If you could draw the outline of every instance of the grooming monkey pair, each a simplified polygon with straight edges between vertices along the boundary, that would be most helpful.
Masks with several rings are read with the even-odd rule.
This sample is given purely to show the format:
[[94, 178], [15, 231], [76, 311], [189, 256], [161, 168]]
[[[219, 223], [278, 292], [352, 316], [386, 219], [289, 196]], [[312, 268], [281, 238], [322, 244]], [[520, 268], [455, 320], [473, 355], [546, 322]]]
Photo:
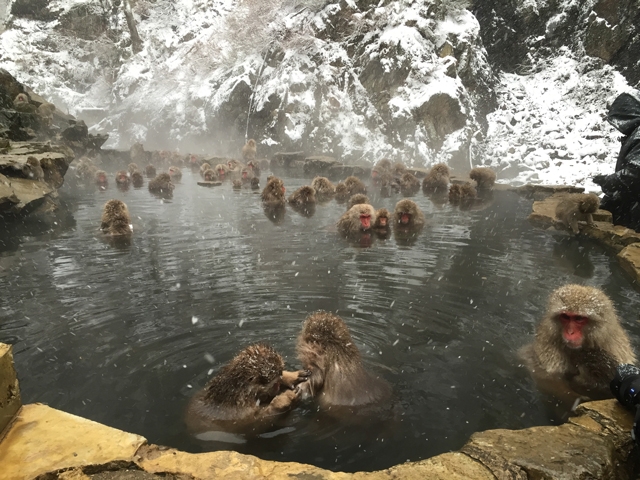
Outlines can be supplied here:
[[[389, 403], [392, 395], [390, 384], [366, 370], [345, 322], [335, 314], [319, 311], [308, 316], [299, 335], [296, 349], [304, 370], [285, 372], [283, 358], [269, 346], [260, 344], [247, 347], [222, 368], [189, 403], [186, 418], [189, 428], [194, 432], [218, 429], [237, 432], [257, 430], [269, 426], [275, 415], [288, 411], [297, 401], [312, 398], [318, 402], [320, 409], [345, 418], [361, 408]], [[608, 386], [618, 364], [636, 362], [628, 337], [621, 325], [611, 301], [602, 291], [596, 288], [577, 285], [565, 285], [555, 290], [549, 298], [546, 313], [537, 326], [534, 341], [520, 350], [519, 354], [541, 389], [560, 398], [593, 399], [612, 397]]]

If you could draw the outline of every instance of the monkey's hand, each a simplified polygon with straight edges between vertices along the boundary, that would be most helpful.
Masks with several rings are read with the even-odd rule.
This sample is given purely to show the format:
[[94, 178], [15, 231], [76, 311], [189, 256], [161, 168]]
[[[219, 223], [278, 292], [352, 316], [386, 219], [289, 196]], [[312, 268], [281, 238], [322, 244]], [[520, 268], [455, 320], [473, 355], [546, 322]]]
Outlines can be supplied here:
[[282, 376], [282, 381], [283, 385], [290, 389], [293, 389], [295, 385], [305, 381], [311, 376], [311, 372], [307, 370], [298, 370], [300, 371], [293, 372], [283, 371]]
[[269, 405], [269, 414], [277, 414], [286, 411], [290, 409], [293, 402], [298, 398], [299, 394], [299, 390], [287, 390], [273, 398]]

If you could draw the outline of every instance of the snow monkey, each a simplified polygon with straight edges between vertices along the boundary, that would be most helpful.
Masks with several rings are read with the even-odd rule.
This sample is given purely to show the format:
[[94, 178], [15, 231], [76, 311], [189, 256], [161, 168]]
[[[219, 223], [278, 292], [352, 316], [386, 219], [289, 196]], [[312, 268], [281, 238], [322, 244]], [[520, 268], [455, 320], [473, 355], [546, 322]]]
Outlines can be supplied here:
[[137, 164], [132, 162], [132, 163], [129, 164], [127, 168], [127, 172], [128, 172], [130, 176], [134, 171], [139, 171], [139, 168]]
[[447, 165], [443, 163], [440, 163], [433, 166], [422, 182], [422, 188], [425, 193], [440, 193], [447, 192], [450, 176], [450, 171]]
[[536, 327], [534, 342], [520, 349], [520, 355], [541, 389], [553, 394], [562, 399], [572, 396], [598, 399], [613, 397], [608, 386], [614, 377], [616, 365], [623, 363], [635, 363], [636, 359], [627, 334], [621, 325], [611, 301], [603, 291], [593, 287], [570, 284], [561, 287], [552, 292], [549, 298], [545, 315]]
[[232, 187], [234, 190], [238, 190], [242, 189], [242, 181], [238, 179], [236, 179], [232, 181]]
[[326, 311], [319, 311], [307, 316], [297, 342], [296, 350], [303, 367], [311, 373], [307, 381], [299, 384], [302, 399], [314, 397], [322, 408], [331, 409], [342, 407], [360, 407], [381, 402], [391, 397], [391, 388], [386, 381], [366, 371], [362, 363], [360, 353], [351, 336], [348, 327], [340, 317]]
[[375, 221], [375, 210], [371, 205], [365, 204], [358, 204], [349, 209], [339, 220], [337, 226], [338, 231], [345, 236], [352, 235], [356, 235], [360, 233], [370, 231]]
[[485, 167], [475, 167], [469, 172], [469, 177], [476, 182], [477, 188], [480, 190], [488, 190], [492, 189], [495, 183], [496, 179], [496, 175], [494, 171], [489, 168]]
[[401, 192], [403, 196], [412, 196], [416, 194], [420, 189], [420, 182], [411, 172], [405, 172], [400, 178], [398, 182], [399, 183]]
[[315, 189], [317, 197], [319, 201], [329, 200], [334, 196], [335, 192], [335, 186], [325, 177], [315, 177], [312, 182], [311, 186]]
[[149, 182], [148, 186], [149, 192], [169, 197], [172, 196], [175, 187], [171, 181], [171, 176], [167, 173], [161, 173], [158, 175]]
[[454, 184], [450, 186], [449, 191], [449, 200], [451, 204], [456, 205], [465, 206], [469, 206], [474, 203], [476, 198], [477, 194], [475, 187], [468, 182], [462, 184]]
[[119, 200], [113, 199], [107, 202], [104, 206], [101, 221], [101, 229], [105, 234], [113, 236], [128, 235], [132, 233], [131, 220], [126, 204]]
[[256, 157], [257, 150], [256, 145], [256, 141], [253, 139], [249, 139], [242, 149], [242, 156], [245, 162], [251, 161], [255, 161]]
[[366, 194], [366, 187], [362, 181], [358, 178], [354, 176], [349, 176], [343, 181], [348, 191], [348, 195], [349, 197], [355, 194], [359, 193]]
[[35, 157], [29, 156], [23, 166], [22, 171], [24, 175], [28, 178], [35, 180], [44, 180], [44, 171], [41, 166], [40, 161]]
[[376, 219], [373, 227], [375, 231], [376, 230], [384, 231], [388, 231], [390, 227], [390, 212], [386, 208], [382, 208], [376, 211]]
[[106, 188], [108, 185], [108, 181], [106, 172], [103, 170], [98, 170], [95, 174], [95, 180], [96, 184], [100, 187]]
[[262, 201], [264, 206], [268, 208], [281, 208], [285, 206], [285, 188], [282, 180], [276, 177], [271, 177], [264, 189], [261, 196]]
[[218, 176], [215, 170], [211, 169], [208, 169], [203, 172], [203, 179], [206, 181], [218, 181]]
[[209, 163], [205, 162], [200, 166], [199, 172], [201, 177], [204, 178], [204, 175], [205, 171], [212, 169], [211, 165]]
[[143, 186], [144, 184], [144, 178], [141, 172], [137, 170], [136, 170], [131, 173], [131, 179], [132, 183], [135, 188], [139, 188]]
[[35, 105], [31, 105], [28, 95], [24, 93], [19, 93], [15, 98], [13, 104], [15, 110], [20, 112], [27, 113], [35, 113], [37, 109], [36, 109]]
[[369, 199], [365, 194], [359, 193], [358, 194], [352, 195], [349, 199], [347, 203], [347, 211], [355, 205], [362, 204], [370, 204]]
[[168, 173], [171, 178], [171, 180], [180, 180], [182, 177], [182, 172], [179, 167], [173, 166], [172, 166], [168, 168]]
[[152, 178], [156, 176], [156, 169], [154, 165], [150, 164], [146, 166], [145, 171], [146, 174], [148, 178]]
[[394, 216], [394, 227], [399, 229], [408, 230], [414, 230], [421, 229], [425, 223], [425, 218], [422, 212], [415, 202], [411, 200], [405, 199], [400, 201], [395, 205]]
[[302, 186], [295, 191], [288, 197], [287, 202], [293, 207], [303, 207], [313, 205], [317, 204], [316, 203], [315, 189], [310, 186]]
[[268, 428], [279, 415], [288, 411], [300, 395], [299, 385], [307, 379], [310, 373], [303, 371], [285, 372], [283, 358], [270, 346], [263, 343], [258, 343], [246, 347], [220, 369], [217, 373], [189, 402], [186, 413], [186, 424], [193, 433], [213, 430], [244, 433], [259, 433], [264, 428]]
[[128, 187], [130, 182], [130, 177], [128, 176], [126, 171], [122, 170], [117, 172], [116, 171], [115, 178], [116, 184], [120, 187]]
[[565, 194], [556, 207], [555, 214], [557, 219], [566, 229], [570, 230], [575, 234], [579, 233], [578, 221], [586, 221], [588, 225], [593, 225], [593, 218], [592, 214], [598, 210], [600, 204], [599, 197], [594, 194]]
[[258, 177], [253, 177], [251, 180], [250, 184], [250, 188], [253, 190], [257, 190], [260, 188], [259, 181]]
[[220, 180], [220, 181], [224, 181], [229, 175], [229, 171], [230, 173], [228, 166], [224, 164], [217, 164], [215, 168], [215, 170], [217, 173]]
[[53, 115], [56, 108], [54, 104], [48, 102], [44, 102], [37, 107], [37, 112], [43, 124], [48, 127], [52, 125], [53, 119]]
[[343, 182], [339, 182], [335, 187], [335, 197], [337, 202], [340, 203], [344, 203], [349, 197], [350, 196], [348, 188]]

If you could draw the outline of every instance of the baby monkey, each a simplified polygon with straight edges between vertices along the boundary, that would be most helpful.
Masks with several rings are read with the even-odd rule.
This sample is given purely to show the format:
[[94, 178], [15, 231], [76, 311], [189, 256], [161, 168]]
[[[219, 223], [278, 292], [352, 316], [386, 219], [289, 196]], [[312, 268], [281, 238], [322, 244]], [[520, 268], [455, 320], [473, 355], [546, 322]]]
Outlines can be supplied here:
[[566, 194], [559, 202], [556, 207], [555, 214], [557, 219], [566, 229], [571, 230], [574, 235], [579, 233], [578, 221], [586, 221], [589, 226], [594, 224], [592, 214], [598, 210], [600, 204], [599, 197], [592, 193], [590, 194]]

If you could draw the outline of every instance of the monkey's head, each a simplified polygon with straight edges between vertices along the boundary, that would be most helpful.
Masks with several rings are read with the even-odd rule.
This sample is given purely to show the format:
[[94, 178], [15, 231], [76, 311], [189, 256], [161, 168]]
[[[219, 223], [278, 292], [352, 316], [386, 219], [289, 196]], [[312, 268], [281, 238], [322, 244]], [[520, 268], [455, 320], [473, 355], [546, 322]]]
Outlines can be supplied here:
[[405, 199], [397, 203], [394, 211], [395, 223], [401, 226], [409, 226], [413, 224], [416, 216], [418, 212], [418, 208], [416, 203], [411, 200]]
[[258, 343], [247, 347], [237, 354], [230, 362], [223, 366], [212, 380], [205, 387], [205, 400], [215, 404], [235, 406], [252, 406], [257, 403], [267, 405], [280, 391], [283, 386], [281, 380], [284, 364], [282, 357], [270, 346], [263, 343]]
[[259, 188], [259, 180], [257, 177], [253, 177], [250, 182], [251, 188], [255, 189]]
[[27, 95], [24, 93], [19, 93], [16, 97], [14, 101], [14, 103], [29, 103], [29, 99]]
[[217, 175], [215, 171], [211, 169], [207, 169], [209, 170], [205, 170], [204, 175], [204, 180], [207, 181], [213, 181], [217, 180]]
[[361, 194], [356, 194], [351, 196], [348, 201], [349, 208], [353, 207], [355, 205], [364, 204], [368, 204], [369, 202], [369, 198], [364, 194], [359, 193]]
[[127, 172], [123, 171], [118, 171], [116, 174], [116, 181], [120, 183], [125, 183], [128, 181], [128, 177]]
[[476, 198], [477, 194], [477, 192], [474, 186], [467, 182], [467, 183], [464, 184], [460, 186], [460, 194], [462, 199], [472, 199]]
[[128, 224], [130, 220], [128, 210], [126, 204], [120, 200], [112, 199], [105, 203], [103, 210], [103, 221], [107, 220], [111, 223], [116, 222], [120, 222]]
[[247, 143], [248, 146], [253, 149], [254, 148], [256, 148], [256, 141], [253, 139], [249, 139]]
[[374, 167], [372, 170], [371, 175], [372, 179], [377, 179], [379, 177], [380, 173], [378, 169]]
[[348, 193], [348, 188], [343, 182], [339, 182], [335, 187], [335, 191], [336, 195], [343, 196], [347, 195]]
[[389, 226], [389, 220], [390, 214], [388, 210], [384, 208], [382, 208], [376, 211], [376, 220], [374, 226], [376, 228], [388, 228]]
[[171, 166], [168, 171], [169, 172], [169, 176], [173, 178], [173, 177], [177, 177], [182, 175], [181, 171], [178, 167], [172, 166]]
[[315, 201], [315, 194], [316, 193], [314, 188], [308, 185], [305, 185], [298, 190], [300, 196], [303, 200], [305, 202]]
[[26, 162], [29, 166], [34, 167], [38, 167], [40, 166], [40, 162], [39, 161], [36, 157], [31, 156], [27, 158]]
[[205, 162], [200, 166], [200, 168], [203, 172], [207, 170], [211, 169], [211, 165], [209, 163]]
[[393, 170], [396, 175], [401, 175], [405, 173], [406, 171], [406, 167], [403, 163], [399, 162], [396, 162], [393, 166]]
[[139, 168], [137, 164], [135, 163], [130, 163], [128, 166], [128, 170], [130, 173], [134, 171], [139, 170]]
[[384, 158], [377, 162], [376, 166], [381, 169], [384, 170], [389, 170], [392, 168], [392, 164], [390, 160], [386, 158]]
[[606, 328], [607, 324], [618, 321], [614, 306], [609, 298], [600, 290], [593, 287], [570, 284], [557, 289], [551, 294], [548, 304], [547, 315], [561, 332], [564, 345], [572, 349], [595, 346], [585, 344], [585, 332], [589, 332], [589, 338], [597, 341], [598, 331]]
[[326, 365], [330, 363], [332, 359], [348, 360], [352, 359], [355, 360], [359, 359], [359, 352], [352, 339], [348, 328], [341, 318], [329, 312], [323, 311], [318, 311], [308, 316], [305, 320], [302, 331], [299, 337], [297, 347], [298, 357], [305, 363], [309, 362], [311, 351], [316, 355], [326, 356], [327, 360]]
[[365, 231], [370, 230], [375, 221], [375, 209], [371, 205], [365, 204], [359, 204], [354, 206], [348, 211], [348, 215], [354, 220], [359, 221], [359, 226], [361, 231]]
[[249, 168], [243, 168], [241, 172], [241, 174], [243, 179], [247, 179], [249, 178], [249, 174], [250, 170]]
[[282, 180], [276, 177], [272, 177], [268, 182], [265, 190], [273, 197], [279, 198], [283, 198], [286, 190]]
[[430, 172], [431, 174], [439, 176], [444, 176], [449, 177], [450, 173], [449, 169], [447, 165], [443, 163], [440, 163], [433, 166]]
[[242, 184], [241, 180], [236, 180], [238, 179], [234, 180], [233, 179], [232, 186], [235, 189], [240, 189], [242, 188]]
[[226, 165], [222, 164], [217, 164], [219, 165], [216, 165], [215, 169], [218, 174], [219, 178], [223, 180], [224, 179], [226, 174], [228, 173], [229, 169]]
[[102, 184], [106, 184], [107, 182], [107, 175], [105, 171], [101, 170], [100, 170], [96, 172], [96, 182]]
[[600, 205], [600, 201], [598, 196], [594, 194], [586, 194], [583, 198], [579, 205], [580, 212], [585, 213], [594, 213], [598, 210]]

